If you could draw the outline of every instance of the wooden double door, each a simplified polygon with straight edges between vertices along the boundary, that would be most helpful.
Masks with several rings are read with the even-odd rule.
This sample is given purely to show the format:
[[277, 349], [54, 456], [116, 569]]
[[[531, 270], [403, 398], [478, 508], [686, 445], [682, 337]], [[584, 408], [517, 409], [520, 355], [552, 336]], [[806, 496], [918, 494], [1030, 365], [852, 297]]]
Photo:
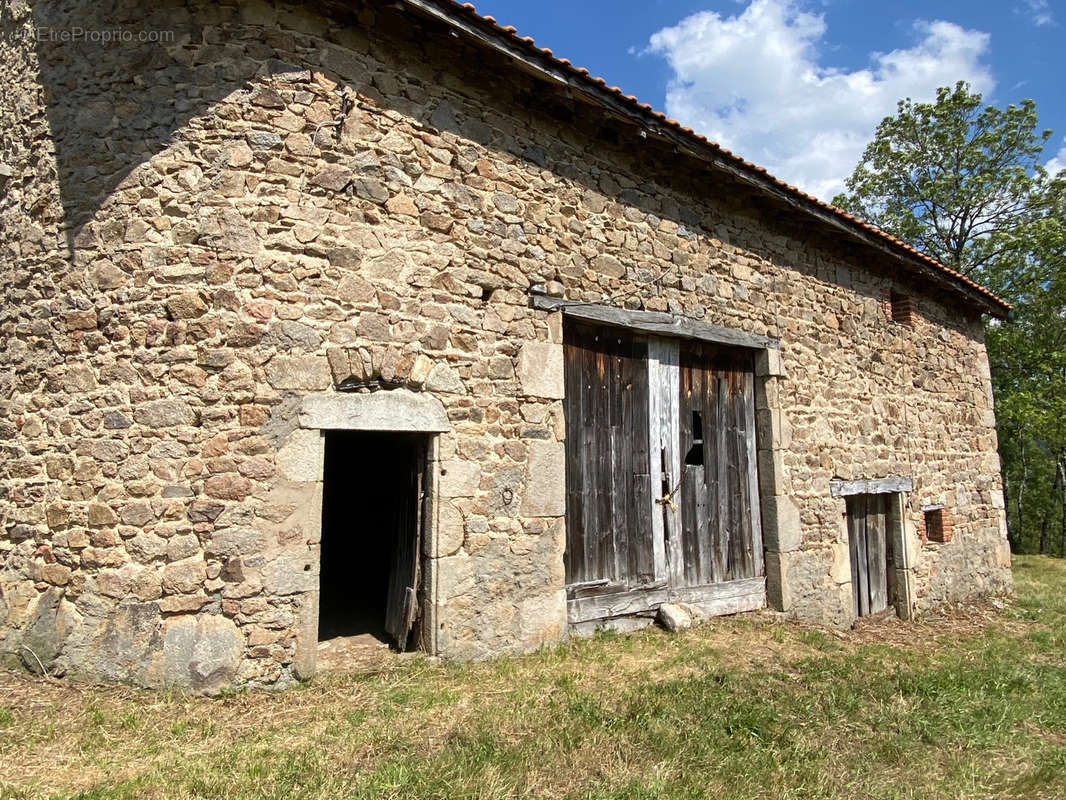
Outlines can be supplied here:
[[757, 481], [754, 403], [754, 351], [699, 342], [643, 335], [621, 328], [568, 323], [565, 332], [565, 406], [567, 437], [567, 535], [566, 568], [571, 623], [650, 611], [663, 601], [678, 600], [708, 604], [723, 603], [723, 612], [762, 604], [766, 598]]

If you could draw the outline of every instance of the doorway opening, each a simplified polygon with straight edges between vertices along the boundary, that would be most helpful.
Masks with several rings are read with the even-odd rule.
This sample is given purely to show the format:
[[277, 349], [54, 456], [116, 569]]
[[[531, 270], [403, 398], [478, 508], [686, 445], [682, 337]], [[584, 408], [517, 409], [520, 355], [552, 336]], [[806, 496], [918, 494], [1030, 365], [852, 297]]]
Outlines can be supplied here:
[[341, 637], [363, 637], [402, 651], [418, 648], [422, 598], [421, 558], [427, 436], [418, 434], [345, 431], [327, 431], [325, 441], [318, 637], [320, 642]]

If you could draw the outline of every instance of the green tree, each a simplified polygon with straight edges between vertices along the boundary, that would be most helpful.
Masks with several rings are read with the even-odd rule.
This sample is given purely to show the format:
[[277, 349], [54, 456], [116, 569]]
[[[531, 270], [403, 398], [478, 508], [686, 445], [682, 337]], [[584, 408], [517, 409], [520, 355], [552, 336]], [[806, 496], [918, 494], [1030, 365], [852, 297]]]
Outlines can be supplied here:
[[988, 325], [987, 336], [997, 408], [997, 419], [1013, 542], [1019, 549], [1066, 554], [1066, 182], [1061, 178], [1049, 182], [1044, 192], [1033, 198], [1032, 222], [1028, 228], [1027, 267], [1034, 276], [1028, 291], [1014, 298], [1017, 313], [1011, 325]]
[[934, 103], [917, 103], [908, 98], [898, 102], [897, 115], [883, 119], [857, 167], [846, 182], [847, 192], [833, 199], [834, 204], [869, 221], [947, 265], [1010, 298], [1031, 288], [1032, 275], [1023, 268], [1033, 207], [1030, 198], [1043, 187], [1046, 176], [1038, 161], [1051, 131], [1037, 132], [1036, 104], [1029, 99], [1003, 109], [982, 105], [982, 97], [962, 81], [953, 88], [941, 87]]
[[984, 284], [1015, 305], [1015, 318], [1009, 325], [990, 320], [987, 330], [1012, 541], [1015, 549], [1066, 552], [1066, 257], [1066, 172], [1049, 177], [1039, 162], [1051, 131], [1038, 131], [1036, 105], [1029, 99], [1003, 109], [983, 105], [981, 96], [963, 82], [940, 88], [933, 104], [900, 100], [896, 114], [883, 120], [846, 185], [847, 192], [833, 199], [834, 204], [864, 218], [952, 268]]

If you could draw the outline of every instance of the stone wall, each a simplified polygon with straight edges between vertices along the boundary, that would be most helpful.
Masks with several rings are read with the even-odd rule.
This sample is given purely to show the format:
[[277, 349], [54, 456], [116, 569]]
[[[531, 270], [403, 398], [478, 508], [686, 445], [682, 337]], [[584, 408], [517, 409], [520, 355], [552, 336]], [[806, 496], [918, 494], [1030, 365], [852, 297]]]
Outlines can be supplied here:
[[[0, 650], [10, 662], [86, 677], [210, 689], [232, 682], [279, 686], [311, 671], [321, 488], [315, 430], [300, 426], [301, 404], [346, 380], [424, 392], [442, 402], [451, 429], [436, 440], [436, 528], [429, 552], [439, 652], [461, 658], [529, 650], [565, 636], [561, 331], [559, 316], [529, 309], [527, 290], [536, 283], [569, 298], [677, 313], [781, 339], [783, 357], [759, 407], [774, 418], [774, 447], [761, 454], [781, 521], [769, 562], [773, 601], [791, 613], [842, 625], [850, 620], [850, 580], [842, 501], [829, 496], [830, 477], [914, 476], [906, 514], [920, 609], [1010, 588], [989, 376], [978, 314], [914, 281], [886, 256], [841, 243], [720, 174], [578, 104], [410, 13], [374, 3], [321, 8], [253, 3], [41, 3], [9, 11], [0, 52], [0, 79], [11, 88], [0, 109], [4, 300], [0, 388]], [[35, 26], [129, 29], [133, 42], [32, 42], [5, 34]], [[951, 506], [954, 541], [921, 548], [917, 533], [923, 503]], [[891, 288], [916, 297], [914, 327], [892, 323], [882, 303]], [[137, 41], [140, 31], [155, 31], [168, 41]]]

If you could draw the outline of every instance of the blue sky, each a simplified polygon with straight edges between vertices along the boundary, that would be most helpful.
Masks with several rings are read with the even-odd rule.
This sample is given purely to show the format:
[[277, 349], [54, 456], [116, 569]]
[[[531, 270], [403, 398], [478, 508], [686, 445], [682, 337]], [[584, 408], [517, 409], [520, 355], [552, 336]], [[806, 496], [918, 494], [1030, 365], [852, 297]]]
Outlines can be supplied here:
[[1049, 0], [875, 2], [852, 0], [478, 0], [477, 9], [580, 65], [812, 194], [828, 199], [840, 190], [881, 118], [893, 112], [899, 98], [933, 99], [936, 87], [967, 79], [991, 103], [1002, 106], [1028, 97], [1036, 101], [1042, 127], [1055, 131], [1044, 155], [1053, 170], [1066, 167], [1066, 37], [1066, 3]]

